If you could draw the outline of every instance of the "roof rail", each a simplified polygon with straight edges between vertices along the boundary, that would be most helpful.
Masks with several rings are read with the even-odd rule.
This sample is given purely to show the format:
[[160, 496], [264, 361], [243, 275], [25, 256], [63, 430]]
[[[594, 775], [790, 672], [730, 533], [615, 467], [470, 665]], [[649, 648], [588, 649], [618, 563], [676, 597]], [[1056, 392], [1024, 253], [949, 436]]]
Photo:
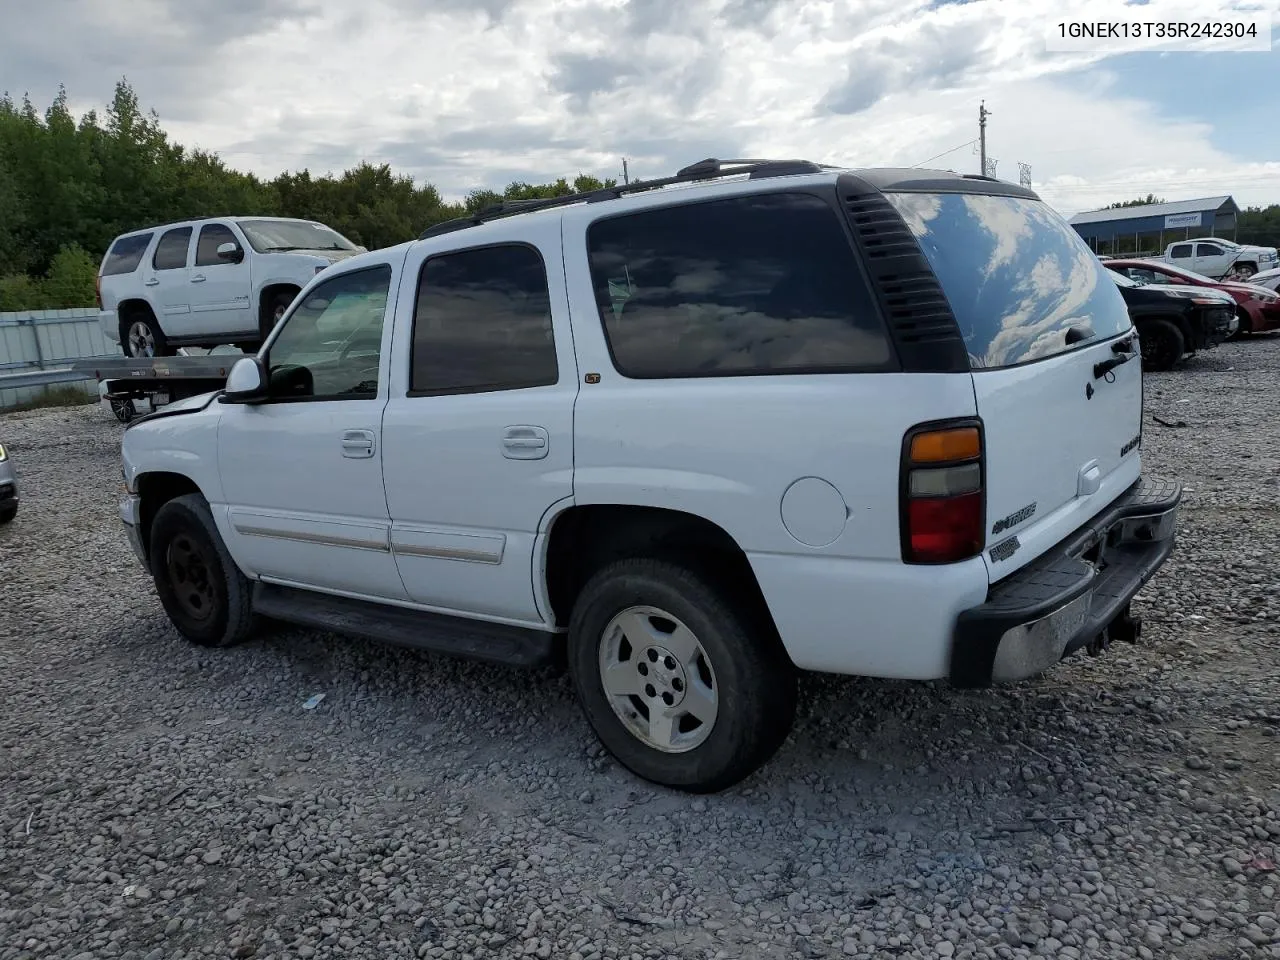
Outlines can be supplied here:
[[497, 219], [522, 213], [582, 203], [591, 203], [620, 198], [625, 194], [641, 192], [677, 184], [746, 175], [751, 179], [814, 173], [837, 168], [801, 160], [726, 159], [708, 158], [682, 168], [674, 176], [646, 181], [639, 181], [591, 191], [550, 198], [523, 200], [506, 200], [470, 215], [431, 226], [419, 234], [419, 240], [442, 235]]

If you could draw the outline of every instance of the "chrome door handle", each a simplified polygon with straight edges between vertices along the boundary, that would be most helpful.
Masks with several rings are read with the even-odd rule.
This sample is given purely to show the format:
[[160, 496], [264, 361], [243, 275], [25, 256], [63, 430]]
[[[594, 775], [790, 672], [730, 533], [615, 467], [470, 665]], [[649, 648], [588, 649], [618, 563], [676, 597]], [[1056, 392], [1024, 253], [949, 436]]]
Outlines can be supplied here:
[[375, 447], [375, 440], [373, 432], [369, 430], [351, 430], [344, 433], [341, 440], [344, 457], [353, 458], [368, 458], [373, 456]]
[[203, 275], [196, 275], [190, 278], [190, 282], [194, 283], [205, 282], [207, 278]]
[[547, 430], [539, 426], [520, 425], [507, 427], [504, 431], [502, 442], [504, 457], [511, 459], [541, 459], [547, 456], [549, 444], [549, 435]]
[[155, 286], [159, 284], [158, 278], [153, 277], [145, 281], [145, 286]]

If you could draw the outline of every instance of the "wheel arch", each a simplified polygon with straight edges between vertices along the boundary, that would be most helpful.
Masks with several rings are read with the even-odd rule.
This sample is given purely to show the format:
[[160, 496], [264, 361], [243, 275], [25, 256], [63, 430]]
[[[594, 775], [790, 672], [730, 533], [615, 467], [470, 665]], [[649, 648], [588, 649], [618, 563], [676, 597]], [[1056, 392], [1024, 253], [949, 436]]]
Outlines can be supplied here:
[[132, 322], [132, 318], [140, 314], [151, 320], [162, 333], [164, 332], [157, 313], [149, 302], [143, 297], [134, 296], [119, 300], [115, 308], [117, 317], [118, 331], [122, 343], [126, 341], [127, 334], [126, 329], [128, 323]]
[[777, 630], [762, 591], [745, 551], [725, 528], [702, 516], [669, 508], [636, 504], [610, 503], [602, 504], [570, 505], [550, 518], [536, 587], [544, 589], [555, 625], [566, 626], [576, 599], [594, 571], [616, 560], [645, 557], [667, 559], [693, 566], [749, 606], [752, 615], [760, 618], [776, 636]]
[[149, 554], [151, 529], [155, 516], [164, 504], [182, 495], [194, 493], [207, 497], [194, 480], [181, 473], [163, 470], [156, 470], [139, 474], [135, 479], [135, 488], [140, 499], [139, 533], [145, 551]]

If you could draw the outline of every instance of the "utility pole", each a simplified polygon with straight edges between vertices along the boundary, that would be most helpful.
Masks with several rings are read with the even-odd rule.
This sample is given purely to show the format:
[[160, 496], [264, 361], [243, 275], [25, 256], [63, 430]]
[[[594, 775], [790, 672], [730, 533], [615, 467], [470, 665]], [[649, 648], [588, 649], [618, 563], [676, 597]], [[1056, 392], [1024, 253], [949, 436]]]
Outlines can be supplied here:
[[990, 112], [985, 110], [985, 101], [980, 101], [979, 120], [980, 134], [979, 138], [980, 150], [980, 172], [983, 176], [987, 176], [986, 133], [986, 123]]
[[624, 184], [629, 184], [628, 162], [626, 157], [622, 157], [622, 163], [624, 179]]

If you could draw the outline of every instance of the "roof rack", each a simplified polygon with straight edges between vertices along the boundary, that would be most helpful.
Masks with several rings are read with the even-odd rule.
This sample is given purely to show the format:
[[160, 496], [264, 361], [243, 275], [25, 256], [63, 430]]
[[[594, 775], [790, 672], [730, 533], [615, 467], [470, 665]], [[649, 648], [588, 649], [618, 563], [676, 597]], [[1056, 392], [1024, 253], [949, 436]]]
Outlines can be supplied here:
[[474, 214], [433, 225], [419, 234], [419, 240], [438, 236], [516, 214], [582, 203], [592, 203], [619, 198], [625, 194], [641, 192], [677, 184], [747, 175], [749, 179], [817, 173], [838, 168], [802, 160], [728, 159], [707, 158], [681, 168], [674, 176], [646, 181], [640, 181], [552, 198], [524, 200], [508, 200], [485, 208]]

